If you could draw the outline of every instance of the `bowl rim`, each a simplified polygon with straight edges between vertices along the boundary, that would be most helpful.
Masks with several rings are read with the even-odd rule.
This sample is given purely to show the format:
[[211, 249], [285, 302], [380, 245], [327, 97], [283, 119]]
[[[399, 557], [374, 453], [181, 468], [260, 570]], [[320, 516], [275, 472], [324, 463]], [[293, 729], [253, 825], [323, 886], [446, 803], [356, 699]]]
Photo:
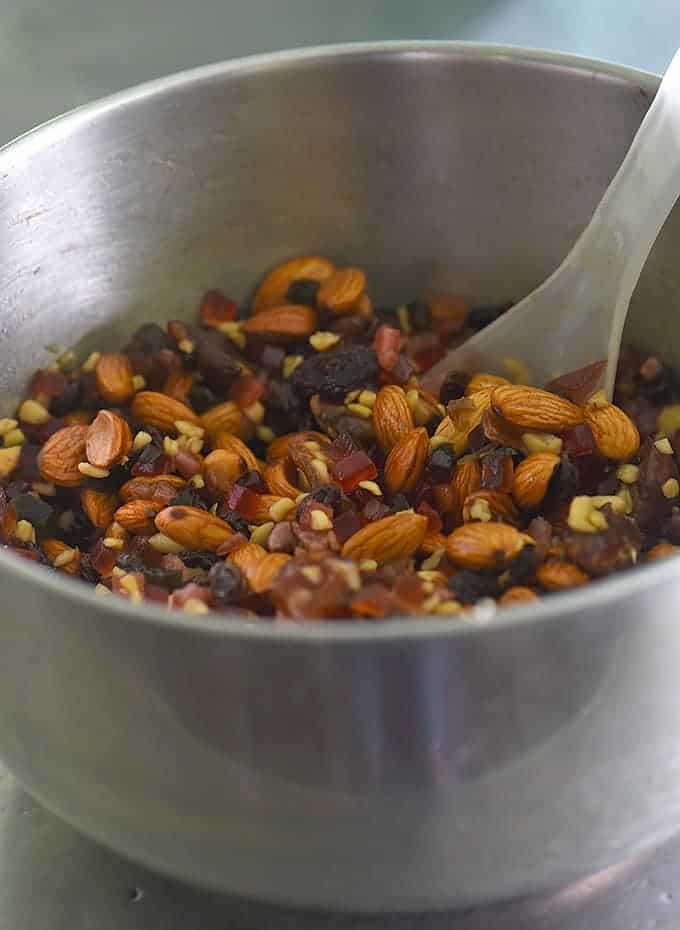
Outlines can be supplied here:
[[[275, 621], [229, 617], [228, 612], [193, 615], [148, 603], [133, 604], [121, 597], [97, 595], [93, 586], [37, 565], [0, 549], [0, 571], [75, 605], [127, 621], [221, 637], [251, 638], [289, 642], [301, 641], [321, 645], [331, 642], [396, 642], [485, 635], [525, 625], [559, 621], [568, 615], [578, 615], [587, 609], [613, 607], [635, 593], [669, 581], [675, 573], [672, 560], [641, 566], [637, 569], [598, 581], [594, 585], [541, 598], [535, 603], [506, 607], [482, 619], [459, 623], [449, 618], [397, 618], [371, 623], [343, 620]], [[251, 55], [189, 69], [143, 83], [93, 101], [42, 123], [0, 147], [0, 179], [8, 175], [13, 164], [75, 132], [79, 128], [122, 108], [190, 86], [243, 74], [264, 72], [331, 59], [354, 59], [364, 57], [457, 57], [475, 60], [509, 59], [518, 63], [552, 66], [568, 70], [591, 72], [592, 76], [626, 81], [653, 95], [661, 78], [649, 72], [600, 59], [538, 48], [451, 40], [401, 40], [333, 44]]]

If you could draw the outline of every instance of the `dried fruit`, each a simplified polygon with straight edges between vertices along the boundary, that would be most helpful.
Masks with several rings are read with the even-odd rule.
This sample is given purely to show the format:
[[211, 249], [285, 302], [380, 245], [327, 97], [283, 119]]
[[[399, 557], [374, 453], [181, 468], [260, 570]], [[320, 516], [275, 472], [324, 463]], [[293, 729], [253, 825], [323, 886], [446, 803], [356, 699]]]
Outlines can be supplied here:
[[386, 460], [384, 470], [386, 483], [392, 493], [413, 491], [421, 479], [424, 469], [428, 451], [428, 438], [427, 431], [421, 427], [410, 431], [403, 435], [392, 448]]
[[353, 346], [316, 354], [304, 360], [295, 370], [290, 380], [293, 387], [305, 398], [318, 394], [326, 400], [343, 402], [348, 392], [372, 385], [378, 375], [378, 359], [373, 349], [360, 345]]
[[585, 422], [592, 432], [597, 450], [603, 457], [617, 461], [625, 461], [633, 457], [638, 451], [640, 444], [640, 437], [637, 427], [624, 411], [615, 405], [607, 402], [602, 394], [600, 398], [596, 395], [587, 402], [583, 408]]
[[510, 425], [527, 430], [535, 430], [549, 432], [559, 432], [569, 427], [575, 426], [583, 421], [583, 414], [580, 408], [568, 400], [541, 389], [520, 385], [508, 384], [495, 387], [491, 394], [491, 409]]
[[107, 469], [121, 462], [129, 453], [132, 447], [132, 438], [129, 425], [122, 417], [110, 410], [100, 410], [95, 418], [88, 428], [86, 438], [86, 452], [87, 460], [94, 466]]
[[130, 360], [127, 355], [120, 353], [109, 353], [101, 355], [95, 369], [97, 389], [106, 402], [115, 405], [123, 404], [131, 398], [134, 392], [133, 372]]
[[533, 545], [533, 539], [510, 525], [496, 522], [477, 522], [467, 524], [454, 530], [447, 539], [447, 553], [452, 562], [460, 567], [478, 570], [491, 569], [501, 569], [518, 556], [524, 547], [529, 544]]
[[529, 455], [515, 469], [513, 482], [512, 493], [516, 503], [522, 509], [533, 510], [540, 506], [546, 495], [553, 477], [560, 466], [561, 458], [552, 452], [537, 452]]
[[62, 428], [50, 436], [43, 446], [38, 457], [38, 464], [42, 478], [63, 487], [75, 487], [82, 483], [83, 476], [78, 468], [79, 464], [85, 460], [86, 442], [88, 427], [81, 424]]
[[427, 519], [421, 515], [404, 511], [384, 518], [369, 524], [349, 538], [342, 548], [342, 556], [359, 561], [366, 559], [376, 560], [379, 564], [412, 555], [420, 546], [427, 530]]
[[135, 396], [132, 402], [132, 413], [135, 419], [147, 426], [153, 427], [165, 433], [176, 436], [177, 431], [176, 422], [186, 422], [196, 425], [200, 425], [199, 419], [189, 407], [177, 400], [159, 392], [153, 391], [140, 391]]
[[407, 401], [406, 394], [401, 387], [394, 385], [386, 385], [377, 394], [373, 409], [374, 424], [377, 440], [383, 451], [389, 452], [397, 442], [414, 428], [412, 413]]

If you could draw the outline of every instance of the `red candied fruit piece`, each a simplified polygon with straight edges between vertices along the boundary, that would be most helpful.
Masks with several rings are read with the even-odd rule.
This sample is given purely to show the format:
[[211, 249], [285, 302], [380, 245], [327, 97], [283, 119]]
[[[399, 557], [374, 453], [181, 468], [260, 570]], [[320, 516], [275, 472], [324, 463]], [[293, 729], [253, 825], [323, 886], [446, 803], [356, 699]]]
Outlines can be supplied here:
[[440, 515], [425, 499], [418, 504], [417, 513], [426, 516], [428, 520], [428, 532], [435, 533], [441, 532], [443, 525]]
[[201, 601], [206, 605], [210, 605], [210, 588], [191, 582], [178, 589], [173, 592], [172, 605], [175, 607], [183, 607], [186, 602], [191, 599], [195, 599]]
[[107, 548], [103, 544], [103, 540], [99, 539], [94, 545], [90, 553], [90, 562], [94, 570], [98, 572], [101, 577], [108, 578], [112, 575], [117, 559], [120, 554], [120, 550]]
[[333, 524], [334, 533], [338, 541], [341, 545], [362, 528], [362, 522], [356, 511], [349, 509], [335, 518]]
[[360, 448], [349, 433], [343, 432], [338, 435], [327, 449], [330, 456], [336, 461], [344, 458], [353, 452], [360, 451]]
[[252, 520], [256, 518], [261, 511], [261, 495], [257, 492], [236, 483], [232, 488], [229, 495], [228, 502], [229, 509], [237, 513], [246, 520]]
[[391, 371], [397, 363], [402, 344], [402, 334], [400, 330], [389, 326], [384, 323], [377, 328], [374, 340], [374, 349], [376, 353], [380, 367], [386, 371]]
[[[131, 470], [132, 476], [157, 476], [161, 474], [171, 473], [173, 471], [172, 460], [167, 456], [152, 447], [148, 446], [142, 453], [137, 461], [133, 466]], [[147, 449], [153, 450], [146, 456]]]
[[359, 593], [352, 598], [351, 605], [353, 617], [367, 619], [384, 618], [394, 611], [394, 602], [391, 592], [385, 585], [374, 583], [368, 585], [364, 585]]
[[217, 328], [223, 323], [233, 321], [236, 315], [238, 307], [237, 303], [233, 300], [227, 297], [221, 292], [217, 290], [210, 290], [204, 294], [199, 307], [199, 316], [201, 325], [206, 327]]
[[606, 366], [606, 360], [601, 360], [577, 370], [558, 377], [546, 385], [546, 390], [564, 397], [579, 405], [583, 404], [594, 391], [598, 384]]
[[374, 463], [365, 452], [360, 450], [351, 453], [331, 464], [331, 471], [345, 492], [349, 492], [358, 486], [361, 481], [372, 480], [377, 476], [377, 469]]
[[561, 435], [563, 440], [564, 451], [575, 457], [579, 457], [592, 454], [595, 449], [595, 442], [591, 429], [585, 424], [579, 424], [565, 430]]
[[232, 386], [229, 393], [230, 399], [234, 402], [242, 409], [246, 409], [262, 398], [266, 390], [266, 384], [262, 380], [251, 375], [241, 375], [236, 380]]
[[150, 601], [164, 605], [166, 605], [168, 600], [168, 593], [167, 589], [151, 584], [147, 582], [144, 587], [143, 592], [144, 599]]

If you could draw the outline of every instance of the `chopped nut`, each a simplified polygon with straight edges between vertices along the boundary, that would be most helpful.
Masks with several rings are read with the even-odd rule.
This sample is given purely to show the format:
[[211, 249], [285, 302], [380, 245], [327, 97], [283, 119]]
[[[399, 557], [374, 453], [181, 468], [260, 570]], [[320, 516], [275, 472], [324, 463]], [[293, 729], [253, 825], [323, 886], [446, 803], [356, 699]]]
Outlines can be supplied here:
[[313, 509], [311, 513], [311, 525], [313, 530], [321, 532], [329, 530], [333, 528], [333, 523], [326, 513], [318, 509]]
[[353, 413], [365, 419], [370, 419], [373, 415], [372, 408], [359, 403], [347, 403], [347, 409]]
[[29, 399], [24, 401], [20, 406], [18, 412], [18, 416], [19, 420], [32, 425], [41, 425], [48, 422], [52, 416], [44, 405], [34, 400]]
[[147, 431], [140, 431], [135, 435], [132, 447], [133, 451], [140, 451], [152, 442], [152, 437]]
[[78, 465], [78, 471], [83, 475], [91, 478], [102, 479], [109, 477], [109, 469], [97, 467], [87, 462], [80, 462]]
[[192, 354], [195, 350], [195, 344], [191, 340], [187, 339], [181, 339], [177, 347], [179, 351], [185, 354]]
[[[101, 357], [101, 353], [97, 351], [93, 351], [87, 358], [83, 363], [81, 367], [83, 372], [89, 373], [94, 371]], [[107, 588], [107, 593], [109, 593]]]
[[663, 496], [669, 499], [677, 497], [680, 492], [680, 484], [677, 479], [672, 478], [663, 483], [661, 490], [662, 489]]
[[19, 422], [15, 419], [9, 418], [0, 418], [0, 436], [4, 436], [5, 434], [9, 433], [17, 428]]
[[668, 438], [662, 438], [657, 440], [654, 444], [656, 448], [660, 453], [668, 455], [673, 455], [673, 449], [671, 444]]
[[284, 497], [276, 501], [269, 509], [269, 514], [274, 522], [280, 522], [284, 520], [296, 506], [295, 501], [289, 498]]
[[563, 447], [563, 442], [561, 438], [552, 434], [547, 433], [525, 432], [521, 438], [529, 453], [544, 452], [550, 452], [558, 455], [561, 454]]
[[282, 373], [284, 378], [289, 379], [297, 368], [303, 361], [303, 356], [297, 355], [290, 356], [285, 356], [282, 365]]
[[72, 562], [75, 558], [77, 554], [77, 550], [72, 548], [65, 549], [56, 556], [53, 561], [53, 566], [56, 568], [64, 567]]
[[3, 439], [5, 447], [21, 446], [26, 441], [26, 437], [21, 429], [18, 428], [5, 433]]
[[106, 596], [112, 594], [111, 590], [101, 583], [97, 583], [94, 590], [96, 594], [102, 596]]
[[445, 554], [445, 548], [440, 548], [434, 550], [421, 564], [421, 568], [426, 571], [432, 571], [438, 568]]
[[174, 554], [184, 552], [184, 546], [174, 541], [162, 533], [157, 533], [149, 537], [148, 541], [150, 546], [159, 552], [167, 554]]
[[208, 606], [201, 600], [197, 598], [188, 598], [183, 605], [183, 610], [186, 612], [194, 615], [205, 614], [209, 612]]
[[626, 464], [619, 466], [616, 473], [619, 480], [626, 484], [633, 484], [638, 480], [639, 472], [639, 467], [631, 464]]
[[251, 528], [250, 541], [261, 546], [265, 546], [275, 526], [275, 522], [270, 521]]
[[121, 539], [113, 537], [105, 537], [103, 540], [103, 544], [106, 548], [111, 549], [116, 549], [120, 550], [124, 548], [125, 541]]
[[237, 321], [230, 321], [220, 324], [218, 328], [221, 333], [225, 335], [236, 345], [241, 349], [245, 348], [246, 344], [246, 336], [242, 328], [242, 324]]
[[302, 568], [302, 572], [307, 579], [314, 584], [319, 584], [321, 581], [321, 569], [317, 566], [305, 566]]
[[201, 427], [191, 422], [179, 419], [181, 420], [176, 420], [174, 424], [178, 434], [192, 438], [202, 438], [206, 431]]
[[313, 348], [320, 352], [326, 351], [336, 345], [341, 339], [340, 335], [336, 333], [323, 331], [318, 331], [309, 336], [309, 341]]
[[510, 357], [503, 358], [503, 366], [511, 382], [516, 384], [531, 385], [533, 380], [529, 370], [525, 363], [518, 359]]
[[359, 563], [359, 567], [360, 571], [368, 572], [372, 572], [377, 570], [378, 566], [378, 562], [373, 559], [362, 559]]
[[680, 404], [672, 404], [664, 407], [659, 414], [657, 422], [658, 431], [663, 435], [668, 436], [673, 435], [680, 427]]
[[378, 484], [373, 481], [368, 480], [364, 481], [360, 481], [358, 485], [361, 488], [367, 491], [375, 496], [382, 496], [382, 491]]
[[23, 519], [17, 522], [15, 530], [15, 535], [18, 540], [25, 543], [36, 543], [36, 538], [34, 526], [28, 521]]
[[141, 374], [137, 374], [132, 376], [132, 382], [133, 388], [135, 392], [143, 390], [146, 388], [146, 380]]

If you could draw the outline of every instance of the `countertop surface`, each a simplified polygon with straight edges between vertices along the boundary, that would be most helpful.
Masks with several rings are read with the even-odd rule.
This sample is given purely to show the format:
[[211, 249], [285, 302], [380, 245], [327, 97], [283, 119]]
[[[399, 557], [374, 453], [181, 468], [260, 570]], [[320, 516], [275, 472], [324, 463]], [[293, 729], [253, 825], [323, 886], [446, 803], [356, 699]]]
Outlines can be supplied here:
[[[331, 42], [410, 38], [452, 38], [555, 48], [619, 61], [658, 72], [663, 69], [680, 43], [680, 5], [677, 0], [514, 0], [345, 0], [202, 0], [192, 3], [170, 0], [120, 0], [106, 5], [86, 0], [3, 0], [0, 38], [0, 144], [56, 114], [123, 87], [189, 67], [249, 53]], [[680, 839], [645, 861], [634, 863], [540, 899], [458, 914], [381, 918], [303, 915], [201, 892], [164, 879], [128, 863], [84, 839], [28, 798], [7, 773], [0, 771], [0, 930], [277, 930], [561, 930], [676, 930], [680, 923]]]

